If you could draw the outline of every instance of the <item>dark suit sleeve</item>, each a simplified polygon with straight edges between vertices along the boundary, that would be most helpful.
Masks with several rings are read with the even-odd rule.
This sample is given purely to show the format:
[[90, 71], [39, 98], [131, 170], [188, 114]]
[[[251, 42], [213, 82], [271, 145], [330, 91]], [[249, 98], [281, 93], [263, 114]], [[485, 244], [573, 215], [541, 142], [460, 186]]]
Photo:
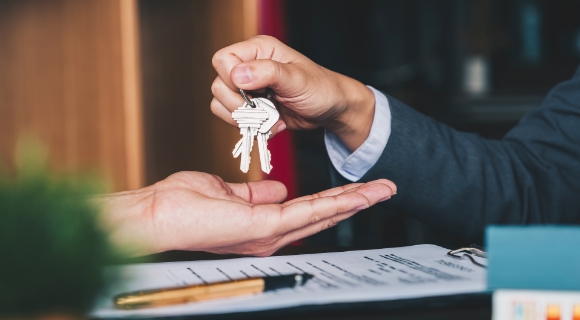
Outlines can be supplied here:
[[[386, 147], [376, 165], [369, 170], [360, 181], [366, 181], [382, 178], [390, 179], [398, 185], [398, 194], [384, 204], [388, 208], [404, 213], [429, 223], [452, 230], [468, 239], [481, 239], [486, 224], [567, 224], [580, 222], [580, 68], [572, 79], [560, 84], [551, 91], [539, 108], [527, 115], [501, 140], [488, 140], [474, 134], [459, 132], [415, 111], [397, 100], [388, 96], [392, 117], [392, 132]], [[334, 171], [333, 182], [338, 183], [344, 182]]]

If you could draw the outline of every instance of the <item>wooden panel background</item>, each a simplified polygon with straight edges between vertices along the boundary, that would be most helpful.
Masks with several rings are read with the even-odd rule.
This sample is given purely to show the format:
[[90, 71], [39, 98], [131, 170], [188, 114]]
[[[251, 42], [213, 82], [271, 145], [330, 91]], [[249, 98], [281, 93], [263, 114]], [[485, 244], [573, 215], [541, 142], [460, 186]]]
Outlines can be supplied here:
[[219, 175], [227, 181], [247, 181], [261, 178], [258, 155], [253, 155], [251, 174], [242, 174], [239, 169], [239, 159], [232, 159], [231, 150], [240, 137], [238, 130], [226, 124], [213, 115], [210, 110], [211, 93], [210, 86], [216, 76], [211, 64], [211, 57], [219, 49], [257, 34], [257, 0], [140, 0], [141, 42], [145, 122], [147, 182], [153, 183], [177, 171], [186, 170], [203, 171]]
[[115, 190], [140, 187], [143, 183], [143, 169], [140, 92], [136, 24], [136, 9], [134, 0], [1, 0], [0, 6], [0, 157], [5, 167], [12, 167], [15, 143], [22, 134], [32, 134], [48, 146], [52, 167], [59, 171], [74, 171], [99, 168], [110, 179]]
[[1, 0], [0, 5], [0, 161], [4, 167], [13, 168], [15, 142], [24, 134], [32, 134], [48, 146], [52, 167], [58, 171], [73, 172], [89, 169], [101, 170], [116, 190], [132, 189], [155, 182], [177, 171], [194, 170], [214, 173], [229, 181], [255, 180], [262, 177], [257, 154], [253, 155], [251, 173], [247, 175], [239, 172], [239, 159], [232, 159], [231, 152], [240, 133], [211, 114], [209, 106], [212, 97], [210, 87], [216, 75], [211, 65], [211, 56], [220, 48], [248, 38], [257, 33], [257, 0]]

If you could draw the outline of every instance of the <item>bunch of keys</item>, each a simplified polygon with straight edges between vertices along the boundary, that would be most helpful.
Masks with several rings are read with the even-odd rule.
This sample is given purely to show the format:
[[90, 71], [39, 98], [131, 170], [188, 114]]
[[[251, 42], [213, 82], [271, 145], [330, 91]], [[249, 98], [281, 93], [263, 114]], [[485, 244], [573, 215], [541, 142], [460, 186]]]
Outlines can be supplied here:
[[245, 173], [249, 171], [250, 157], [250, 153], [253, 147], [254, 139], [257, 135], [261, 167], [266, 174], [270, 173], [272, 167], [270, 163], [271, 155], [267, 147], [267, 141], [271, 133], [271, 129], [279, 119], [280, 115], [272, 102], [265, 98], [255, 98], [249, 99], [243, 90], [239, 89], [240, 93], [246, 102], [232, 113], [232, 117], [238, 124], [242, 137], [236, 145], [233, 151], [234, 159], [241, 155], [241, 159], [240, 170]]

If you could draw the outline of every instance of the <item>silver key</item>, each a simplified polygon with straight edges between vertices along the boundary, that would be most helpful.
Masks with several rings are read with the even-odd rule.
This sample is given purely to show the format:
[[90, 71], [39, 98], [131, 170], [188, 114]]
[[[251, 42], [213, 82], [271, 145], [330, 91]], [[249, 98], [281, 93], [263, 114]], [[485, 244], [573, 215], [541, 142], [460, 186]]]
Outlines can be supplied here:
[[271, 161], [271, 154], [267, 147], [267, 141], [270, 135], [270, 133], [258, 133], [258, 138], [257, 136], [259, 151], [260, 158], [261, 168], [264, 173], [269, 174], [272, 168], [270, 161]]
[[257, 136], [260, 158], [261, 168], [264, 173], [269, 174], [272, 169], [271, 162], [271, 154], [267, 147], [267, 141], [271, 134], [271, 129], [275, 123], [279, 120], [279, 113], [272, 102], [266, 99], [262, 98], [256, 98], [258, 99], [253, 99], [255, 104], [263, 109], [269, 116], [267, 120], [263, 122], [258, 131]]
[[236, 158], [241, 155], [241, 159], [240, 170], [246, 174], [249, 169], [250, 160], [250, 155], [253, 145], [254, 139], [258, 133], [258, 131], [262, 124], [264, 122], [269, 118], [269, 114], [260, 107], [252, 108], [248, 103], [244, 103], [243, 105], [232, 113], [232, 117], [238, 124], [242, 137], [233, 150], [233, 156]]

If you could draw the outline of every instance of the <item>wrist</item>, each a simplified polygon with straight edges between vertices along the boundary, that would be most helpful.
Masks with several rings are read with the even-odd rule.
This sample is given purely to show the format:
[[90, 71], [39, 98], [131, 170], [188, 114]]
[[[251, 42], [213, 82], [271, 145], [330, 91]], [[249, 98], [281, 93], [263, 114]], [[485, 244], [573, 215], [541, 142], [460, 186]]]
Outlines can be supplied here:
[[154, 246], [151, 227], [152, 224], [150, 220], [153, 215], [153, 209], [154, 191], [148, 187], [137, 190], [96, 196], [94, 200], [101, 209], [101, 221], [104, 227], [109, 233], [109, 240], [125, 254], [130, 256], [141, 255], [161, 251]]
[[324, 127], [337, 136], [345, 145], [349, 150], [354, 151], [360, 147], [366, 140], [370, 133], [374, 117], [375, 109], [375, 100], [374, 93], [368, 87], [356, 80], [339, 74], [340, 78], [339, 87], [342, 93], [341, 100], [337, 109], [341, 111]]

